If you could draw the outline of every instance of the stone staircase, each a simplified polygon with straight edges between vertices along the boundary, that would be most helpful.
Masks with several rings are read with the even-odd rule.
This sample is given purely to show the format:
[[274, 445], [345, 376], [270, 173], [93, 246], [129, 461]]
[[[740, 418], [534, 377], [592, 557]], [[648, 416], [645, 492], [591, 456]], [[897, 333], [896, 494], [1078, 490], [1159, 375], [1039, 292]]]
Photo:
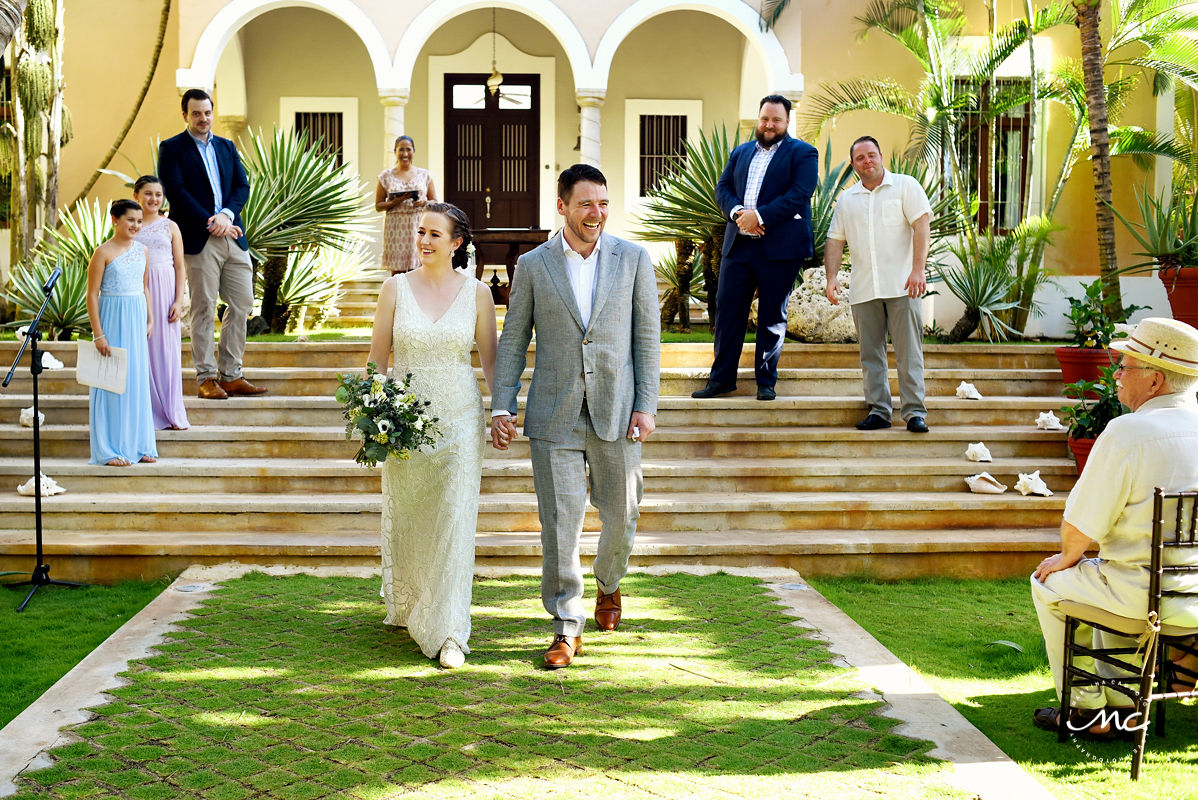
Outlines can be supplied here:
[[[663, 344], [659, 430], [644, 447], [645, 490], [634, 562], [702, 562], [732, 565], [786, 565], [808, 573], [1000, 575], [1022, 574], [1055, 545], [1065, 495], [1076, 477], [1062, 434], [1036, 430], [1035, 415], [1065, 403], [1052, 349], [1038, 346], [928, 346], [926, 352], [930, 434], [913, 436], [901, 428], [862, 434], [851, 427], [864, 414], [854, 345], [785, 345], [776, 402], [754, 399], [750, 352], [741, 363], [742, 394], [700, 402], [688, 394], [702, 385], [711, 359], [711, 345]], [[74, 380], [75, 346], [66, 342], [46, 345], [68, 368], [41, 376], [43, 470], [69, 491], [43, 501], [46, 553], [55, 577], [101, 581], [160, 574], [195, 563], [375, 564], [378, 558], [380, 475], [352, 463], [357, 444], [346, 441], [338, 406], [331, 398], [338, 372], [362, 368], [369, 348], [366, 342], [250, 344], [246, 357], [248, 380], [272, 389], [266, 397], [208, 401], [187, 397], [191, 430], [158, 432], [160, 462], [121, 469], [88, 465], [87, 394]], [[539, 565], [539, 531], [527, 441], [521, 438], [506, 454], [486, 448], [478, 527], [479, 563]], [[19, 410], [32, 404], [27, 367], [0, 398], [0, 513], [0, 570], [31, 571], [33, 560], [34, 501], [12, 491], [32, 474], [31, 430], [17, 425]], [[984, 469], [1011, 487], [1019, 472], [1040, 471], [1055, 497], [968, 494], [962, 478]], [[980, 466], [964, 458], [966, 444], [984, 440], [996, 461]], [[959, 400], [952, 394], [962, 379], [976, 384], [986, 400]], [[599, 521], [593, 510], [587, 516], [584, 552], [592, 555]], [[0, 342], [0, 358], [13, 359], [16, 345]], [[193, 387], [194, 374], [185, 353], [184, 383]]]

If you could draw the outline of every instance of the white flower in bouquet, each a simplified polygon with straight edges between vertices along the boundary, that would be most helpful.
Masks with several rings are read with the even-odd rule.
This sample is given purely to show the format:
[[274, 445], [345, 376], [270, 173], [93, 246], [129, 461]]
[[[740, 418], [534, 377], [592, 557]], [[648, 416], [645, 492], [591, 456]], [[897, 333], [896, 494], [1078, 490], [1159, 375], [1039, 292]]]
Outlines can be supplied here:
[[392, 423], [385, 418], [379, 418], [376, 423], [380, 433], [385, 435], [389, 433], [394, 429]]

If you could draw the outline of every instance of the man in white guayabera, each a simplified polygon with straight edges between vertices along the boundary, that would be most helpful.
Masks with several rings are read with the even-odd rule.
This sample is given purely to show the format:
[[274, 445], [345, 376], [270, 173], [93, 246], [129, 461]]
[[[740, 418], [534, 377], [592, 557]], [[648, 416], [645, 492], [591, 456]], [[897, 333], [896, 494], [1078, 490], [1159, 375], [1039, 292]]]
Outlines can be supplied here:
[[[1198, 489], [1198, 332], [1191, 326], [1171, 319], [1148, 318], [1140, 322], [1128, 339], [1110, 345], [1123, 354], [1116, 375], [1119, 400], [1134, 412], [1112, 420], [1094, 444], [1086, 466], [1066, 502], [1061, 530], [1061, 552], [1044, 559], [1031, 576], [1031, 589], [1059, 699], [1062, 692], [1065, 624], [1059, 605], [1063, 599], [1096, 606], [1120, 616], [1143, 619], [1147, 612], [1154, 489], [1159, 486], [1169, 491]], [[1106, 739], [1114, 736], [1113, 720], [1126, 731], [1135, 725], [1130, 699], [1116, 691], [1090, 686], [1072, 688], [1068, 726], [1082, 738]], [[1198, 627], [1198, 606], [1183, 597], [1163, 597], [1160, 622], [1183, 627]], [[1100, 648], [1137, 646], [1134, 640], [1079, 625], [1078, 635], [1080, 643]], [[1033, 713], [1035, 726], [1056, 732], [1059, 722], [1060, 708], [1041, 708]], [[1166, 564], [1198, 564], [1192, 548], [1169, 548]], [[1114, 668], [1098, 662], [1097, 674], [1117, 678]], [[1098, 545], [1098, 558], [1083, 557], [1092, 540]], [[1163, 589], [1177, 589], [1166, 575]], [[1164, 517], [1171, 520], [1177, 511], [1170, 507]], [[1076, 662], [1085, 669], [1094, 669], [1095, 665]]]

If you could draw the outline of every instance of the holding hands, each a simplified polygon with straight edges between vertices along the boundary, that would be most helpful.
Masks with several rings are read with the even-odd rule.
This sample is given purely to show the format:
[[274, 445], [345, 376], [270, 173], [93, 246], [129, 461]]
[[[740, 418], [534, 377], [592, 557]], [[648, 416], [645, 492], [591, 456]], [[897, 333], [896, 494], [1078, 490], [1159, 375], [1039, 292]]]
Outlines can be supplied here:
[[500, 415], [492, 418], [491, 436], [494, 448], [498, 450], [506, 450], [509, 443], [518, 436], [515, 417], [510, 415], [506, 416]]

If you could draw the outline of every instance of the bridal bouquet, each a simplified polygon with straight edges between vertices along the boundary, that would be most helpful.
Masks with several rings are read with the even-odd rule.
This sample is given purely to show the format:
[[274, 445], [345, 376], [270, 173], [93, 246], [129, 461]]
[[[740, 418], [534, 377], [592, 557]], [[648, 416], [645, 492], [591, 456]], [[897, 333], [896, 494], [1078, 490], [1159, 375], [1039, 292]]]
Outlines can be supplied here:
[[346, 439], [356, 438], [364, 442], [355, 457], [356, 462], [373, 468], [390, 455], [406, 461], [412, 451], [433, 443], [440, 434], [435, 425], [437, 418], [428, 414], [429, 402], [418, 398], [410, 391], [411, 373], [407, 374], [401, 384], [376, 369], [376, 364], [370, 362], [365, 377], [354, 373], [340, 374], [335, 398], [343, 407], [343, 417], [347, 420]]

